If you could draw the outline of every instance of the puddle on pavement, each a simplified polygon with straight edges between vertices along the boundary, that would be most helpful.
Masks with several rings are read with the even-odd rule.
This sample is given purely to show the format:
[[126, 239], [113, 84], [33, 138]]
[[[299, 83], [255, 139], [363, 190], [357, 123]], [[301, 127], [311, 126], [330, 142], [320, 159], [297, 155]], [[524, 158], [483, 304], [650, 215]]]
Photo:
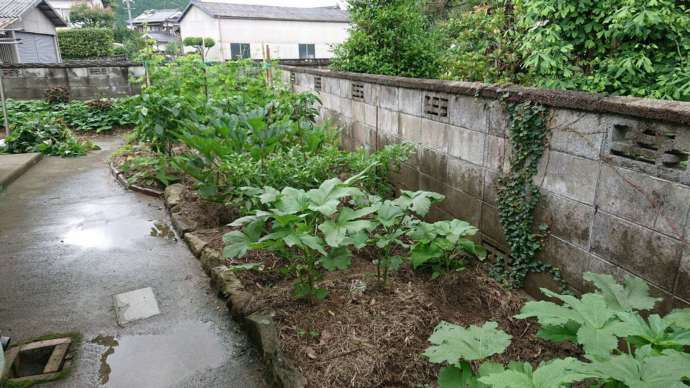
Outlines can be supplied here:
[[61, 239], [62, 243], [88, 249], [112, 249], [128, 242], [146, 237], [154, 237], [172, 241], [177, 241], [176, 235], [171, 227], [166, 223], [159, 221], [142, 221], [140, 222], [131, 222], [79, 223], [69, 228], [67, 232]]
[[110, 366], [107, 362], [107, 358], [115, 352], [115, 348], [119, 345], [118, 341], [112, 336], [103, 336], [99, 335], [90, 342], [107, 347], [106, 351], [102, 354], [100, 358], [99, 377], [99, 383], [102, 385], [108, 382], [111, 371], [112, 371]]
[[91, 341], [108, 347], [101, 357], [100, 374], [100, 384], [105, 387], [142, 387], [153, 388], [170, 386], [197, 373], [222, 366], [226, 360], [232, 357], [230, 350], [224, 346], [222, 338], [217, 335], [213, 323], [187, 322], [167, 334], [126, 335], [117, 338], [100, 336]]
[[176, 240], [176, 235], [172, 228], [167, 224], [160, 222], [154, 222], [153, 226], [150, 229], [149, 235], [153, 237], [157, 237], [172, 240]]

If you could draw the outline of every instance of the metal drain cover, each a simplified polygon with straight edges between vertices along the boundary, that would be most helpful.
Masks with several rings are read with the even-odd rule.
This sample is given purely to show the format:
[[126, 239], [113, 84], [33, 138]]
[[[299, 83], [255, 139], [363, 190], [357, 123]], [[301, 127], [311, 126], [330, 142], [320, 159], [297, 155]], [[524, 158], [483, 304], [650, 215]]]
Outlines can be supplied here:
[[5, 378], [14, 383], [46, 381], [54, 379], [58, 377], [59, 373], [65, 365], [65, 361], [72, 339], [68, 337], [39, 341], [11, 347], [6, 353], [6, 360], [3, 372], [0, 379]]
[[123, 326], [131, 322], [152, 317], [160, 314], [159, 307], [152, 288], [148, 287], [120, 294], [114, 295], [114, 300], [117, 322], [119, 325]]

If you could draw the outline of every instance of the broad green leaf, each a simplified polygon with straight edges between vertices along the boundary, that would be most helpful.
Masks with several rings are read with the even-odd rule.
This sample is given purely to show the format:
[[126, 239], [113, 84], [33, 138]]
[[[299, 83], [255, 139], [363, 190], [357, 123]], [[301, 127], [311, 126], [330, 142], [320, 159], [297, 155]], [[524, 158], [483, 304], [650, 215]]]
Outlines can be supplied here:
[[606, 358], [610, 356], [612, 350], [616, 348], [618, 344], [618, 339], [611, 329], [611, 326], [600, 328], [596, 328], [586, 324], [584, 324], [577, 330], [577, 342], [581, 344], [586, 353], [586, 357], [590, 359], [597, 358]]
[[649, 287], [645, 281], [635, 276], [626, 276], [623, 284], [618, 284], [612, 276], [607, 274], [600, 274], [589, 272], [583, 274], [584, 279], [593, 283], [598, 290], [597, 293], [603, 296], [608, 306], [613, 309], [619, 311], [647, 310], [652, 308], [660, 299], [649, 296]]
[[616, 334], [620, 337], [635, 337], [631, 339], [635, 345], [640, 346], [648, 344], [663, 348], [690, 346], [690, 331], [682, 329], [678, 330], [669, 330], [670, 322], [656, 314], [653, 314], [648, 317], [647, 321], [638, 314], [634, 313], [618, 313], [617, 315], [620, 321], [617, 325]]
[[417, 244], [413, 246], [410, 252], [410, 258], [413, 268], [415, 269], [423, 265], [431, 259], [441, 257], [443, 252], [436, 244], [430, 243], [424, 243], [422, 244]]
[[224, 235], [223, 238], [225, 245], [223, 252], [226, 258], [233, 258], [240, 257], [244, 256], [249, 249], [251, 244], [253, 241], [244, 233], [240, 231], [233, 231]]
[[638, 349], [634, 357], [625, 353], [607, 359], [579, 365], [577, 372], [590, 378], [596, 378], [604, 380], [614, 380], [622, 383], [631, 388], [688, 388], [682, 383], [682, 379], [690, 377], [690, 359], [682, 353], [668, 349], [661, 354], [655, 354], [647, 349]]
[[463, 363], [461, 368], [454, 366], [443, 367], [439, 372], [437, 381], [440, 388], [467, 388], [470, 384], [470, 380], [476, 380], [476, 377], [472, 373], [471, 369], [464, 363]]
[[336, 212], [341, 199], [359, 192], [356, 188], [345, 186], [339, 178], [335, 178], [324, 181], [318, 189], [309, 190], [306, 194], [310, 201], [309, 208], [311, 210], [319, 212], [325, 216], [330, 216]]
[[690, 330], [690, 308], [683, 309], [678, 309], [674, 310], [669, 314], [664, 317], [664, 320], [670, 325], [685, 329]]
[[525, 304], [521, 310], [520, 314], [516, 315], [515, 318], [520, 319], [525, 319], [533, 317], [536, 317], [540, 325], [545, 326], [560, 326], [565, 325], [570, 321], [579, 323], [581, 319], [579, 315], [574, 311], [566, 307], [554, 304], [554, 303], [546, 301], [530, 301]]
[[342, 270], [349, 268], [351, 264], [351, 260], [352, 254], [347, 248], [343, 247], [339, 247], [331, 250], [326, 256], [321, 257], [319, 262], [325, 269], [329, 271]]
[[304, 191], [289, 187], [285, 187], [281, 192], [281, 194], [275, 204], [278, 214], [288, 215], [297, 213], [305, 209], [308, 205], [308, 199]]
[[320, 253], [325, 256], [326, 254], [324, 247], [323, 242], [320, 237], [310, 235], [305, 233], [299, 236], [301, 243], [310, 248]]
[[452, 365], [462, 361], [480, 360], [505, 351], [510, 344], [511, 336], [497, 328], [497, 322], [486, 322], [482, 327], [470, 326], [466, 328], [446, 322], [441, 322], [435, 329], [429, 340], [433, 344], [424, 353], [432, 363], [447, 363]]
[[268, 186], [264, 187], [262, 192], [260, 196], [259, 197], [262, 204], [265, 204], [272, 203], [277, 200], [280, 195], [280, 192], [272, 187]]
[[387, 228], [392, 226], [396, 224], [400, 218], [404, 216], [403, 210], [399, 207], [395, 205], [390, 201], [385, 201], [378, 209], [376, 213], [376, 218], [379, 223], [383, 226]]
[[335, 221], [328, 220], [318, 226], [318, 229], [323, 233], [328, 245], [332, 247], [337, 247], [348, 244], [353, 242], [348, 237], [365, 230], [369, 230], [374, 227], [374, 223], [367, 220], [358, 220], [358, 218], [363, 217], [374, 211], [374, 208], [366, 208], [355, 210], [344, 206]]
[[434, 192], [420, 191], [414, 192], [402, 190], [400, 196], [393, 202], [397, 205], [404, 209], [409, 209], [421, 217], [423, 217], [427, 215], [432, 204], [441, 201], [446, 197], [441, 194], [435, 193]]
[[465, 239], [461, 239], [459, 242], [460, 247], [465, 251], [477, 257], [478, 259], [483, 260], [487, 257], [487, 252], [485, 248], [481, 245], [474, 242], [470, 240]]
[[537, 334], [541, 338], [554, 342], [577, 341], [577, 333], [579, 326], [578, 324], [571, 321], [564, 325], [560, 326], [552, 326], [546, 325], [541, 327]]
[[584, 375], [577, 370], [581, 363], [573, 358], [566, 358], [564, 359], [558, 359], [540, 364], [536, 370], [532, 370], [530, 364], [524, 363], [521, 365], [512, 364], [510, 368], [498, 373], [492, 373], [487, 376], [481, 377], [479, 381], [494, 388], [560, 388], [570, 384], [584, 379]]

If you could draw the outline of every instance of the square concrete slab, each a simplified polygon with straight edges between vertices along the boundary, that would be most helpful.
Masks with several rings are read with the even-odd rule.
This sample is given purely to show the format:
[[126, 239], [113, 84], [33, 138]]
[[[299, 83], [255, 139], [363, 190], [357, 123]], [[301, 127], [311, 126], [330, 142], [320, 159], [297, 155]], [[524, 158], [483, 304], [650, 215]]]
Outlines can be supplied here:
[[131, 322], [152, 317], [161, 313], [152, 288], [148, 287], [120, 294], [114, 295], [114, 301], [117, 320], [118, 324], [122, 326]]

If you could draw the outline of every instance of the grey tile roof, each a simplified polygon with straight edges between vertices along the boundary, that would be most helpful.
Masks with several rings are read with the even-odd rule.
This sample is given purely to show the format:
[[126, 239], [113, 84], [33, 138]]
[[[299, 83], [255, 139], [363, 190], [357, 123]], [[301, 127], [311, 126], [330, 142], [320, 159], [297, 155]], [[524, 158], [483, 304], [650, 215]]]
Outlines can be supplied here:
[[336, 7], [323, 7], [309, 8], [287, 7], [224, 3], [212, 2], [205, 2], [197, 0], [192, 0], [180, 17], [182, 19], [191, 6], [196, 6], [206, 13], [214, 17], [219, 18], [253, 19], [274, 20], [330, 22], [349, 22], [349, 18], [347, 12]]
[[56, 27], [67, 27], [66, 23], [45, 0], [0, 0], [0, 28], [6, 28], [20, 19], [25, 13], [36, 7], [38, 7], [51, 21]]
[[174, 9], [160, 9], [156, 10], [148, 10], [144, 12], [138, 16], [132, 19], [132, 23], [157, 23], [164, 22], [169, 20], [176, 21], [179, 16], [181, 15], [181, 11]]
[[177, 40], [177, 37], [173, 35], [163, 32], [147, 32], [146, 35], [150, 37], [159, 43], [169, 43]]

